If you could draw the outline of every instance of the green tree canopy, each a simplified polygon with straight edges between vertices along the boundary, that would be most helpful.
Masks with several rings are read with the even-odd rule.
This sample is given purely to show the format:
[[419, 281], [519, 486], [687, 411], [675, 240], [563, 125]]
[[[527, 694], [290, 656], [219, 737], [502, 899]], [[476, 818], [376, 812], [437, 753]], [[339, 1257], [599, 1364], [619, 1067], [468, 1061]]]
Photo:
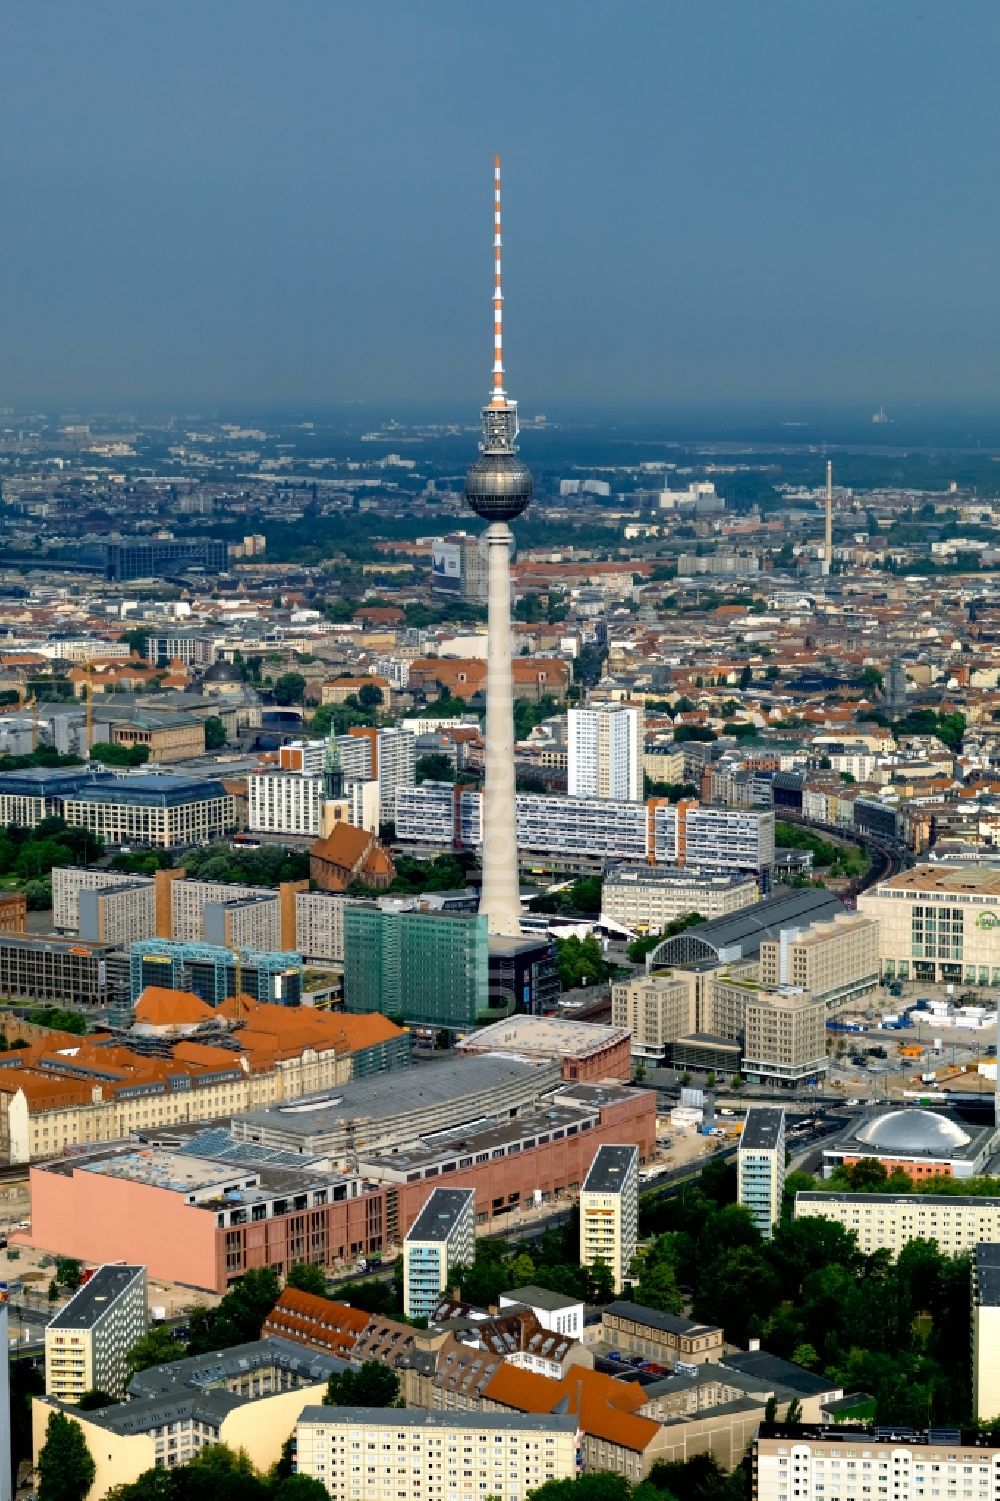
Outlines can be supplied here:
[[48, 1421], [45, 1440], [39, 1453], [37, 1497], [39, 1501], [83, 1501], [95, 1479], [96, 1466], [87, 1446], [81, 1426], [74, 1419], [59, 1411], [52, 1411]]
[[336, 1372], [330, 1376], [323, 1405], [386, 1408], [402, 1406], [399, 1376], [393, 1369], [379, 1361], [364, 1361], [358, 1369]]
[[273, 685], [273, 692], [276, 704], [285, 706], [303, 703], [306, 685], [306, 678], [300, 673], [292, 671], [281, 674], [275, 681]]
[[213, 715], [207, 717], [205, 721], [205, 746], [208, 751], [220, 749], [226, 745], [227, 737], [224, 722], [217, 716]]
[[415, 778], [417, 785], [428, 780], [454, 782], [456, 778], [455, 761], [444, 752], [432, 752], [418, 758], [415, 767]]
[[326, 1274], [320, 1265], [308, 1262], [301, 1262], [290, 1268], [286, 1278], [286, 1286], [320, 1296], [325, 1296], [327, 1291]]
[[181, 1359], [187, 1353], [185, 1347], [165, 1325], [152, 1328], [133, 1345], [126, 1355], [126, 1367], [130, 1374]]
[[197, 1354], [246, 1342], [259, 1338], [261, 1326], [278, 1299], [280, 1288], [278, 1276], [270, 1267], [248, 1270], [224, 1296], [215, 1309], [198, 1308], [193, 1311], [189, 1323], [190, 1330], [189, 1353]]

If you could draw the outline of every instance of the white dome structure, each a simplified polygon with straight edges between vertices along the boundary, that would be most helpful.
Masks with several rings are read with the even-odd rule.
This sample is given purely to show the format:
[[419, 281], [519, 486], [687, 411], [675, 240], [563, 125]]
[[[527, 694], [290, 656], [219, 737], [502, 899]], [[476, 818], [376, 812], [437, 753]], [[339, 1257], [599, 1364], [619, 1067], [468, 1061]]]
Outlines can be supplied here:
[[971, 1139], [969, 1133], [955, 1120], [945, 1115], [919, 1108], [903, 1108], [879, 1115], [866, 1121], [856, 1132], [856, 1140], [875, 1147], [882, 1153], [899, 1152], [947, 1156], [968, 1145]]

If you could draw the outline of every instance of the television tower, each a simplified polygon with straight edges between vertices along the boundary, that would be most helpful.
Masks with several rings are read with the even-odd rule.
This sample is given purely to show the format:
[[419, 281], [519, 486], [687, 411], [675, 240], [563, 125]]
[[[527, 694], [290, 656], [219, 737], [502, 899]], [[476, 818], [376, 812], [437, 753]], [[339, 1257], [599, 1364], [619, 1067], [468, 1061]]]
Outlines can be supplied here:
[[828, 460], [826, 466], [826, 501], [825, 524], [825, 546], [822, 567], [822, 574], [827, 575], [831, 572], [832, 564], [832, 514], [833, 496], [832, 473], [832, 461]]
[[489, 934], [520, 936], [519, 870], [516, 833], [512, 656], [510, 602], [510, 555], [513, 538], [507, 523], [525, 510], [532, 497], [531, 473], [516, 455], [517, 409], [505, 392], [502, 344], [502, 266], [500, 157], [494, 159], [494, 356], [491, 398], [482, 410], [484, 434], [480, 456], [468, 471], [465, 484], [466, 503], [487, 524], [488, 606], [487, 693], [484, 790], [482, 801], [482, 886], [479, 911], [486, 915]]

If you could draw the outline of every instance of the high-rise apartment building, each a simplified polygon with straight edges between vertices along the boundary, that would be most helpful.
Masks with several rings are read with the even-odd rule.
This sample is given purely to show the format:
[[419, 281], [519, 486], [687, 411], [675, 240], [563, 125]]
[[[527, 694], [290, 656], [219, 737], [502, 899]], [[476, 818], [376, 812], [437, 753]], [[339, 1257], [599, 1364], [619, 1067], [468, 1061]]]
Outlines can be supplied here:
[[602, 1145], [597, 1151], [582, 1187], [580, 1198], [580, 1263], [591, 1267], [600, 1260], [610, 1269], [615, 1293], [621, 1292], [636, 1252], [638, 1237], [638, 1149], [631, 1145]]
[[139, 1265], [108, 1264], [100, 1266], [51, 1320], [45, 1330], [45, 1394], [73, 1404], [85, 1393], [97, 1390], [117, 1399], [124, 1396], [129, 1374], [127, 1354], [148, 1329], [146, 1267]]
[[972, 1365], [973, 1415], [979, 1423], [990, 1423], [1000, 1417], [1000, 1245], [993, 1243], [976, 1244], [972, 1261], [971, 1301], [972, 1305]]
[[643, 708], [614, 703], [568, 710], [568, 791], [570, 796], [637, 801], [643, 799]]
[[408, 1318], [431, 1317], [449, 1284], [450, 1271], [457, 1265], [471, 1266], [475, 1252], [475, 1190], [470, 1188], [437, 1188], [432, 1191], [405, 1238], [403, 1250], [404, 1292], [404, 1310]]
[[352, 1012], [380, 1012], [389, 1016], [402, 1016], [408, 1024], [456, 1030], [470, 1028], [489, 1005], [489, 956], [485, 916], [398, 910], [367, 902], [351, 902], [344, 907], [344, 983], [345, 1009]]
[[765, 1240], [771, 1239], [774, 1227], [780, 1219], [785, 1179], [785, 1117], [783, 1109], [753, 1105], [747, 1111], [737, 1155], [738, 1202], [750, 1212], [756, 1227]]

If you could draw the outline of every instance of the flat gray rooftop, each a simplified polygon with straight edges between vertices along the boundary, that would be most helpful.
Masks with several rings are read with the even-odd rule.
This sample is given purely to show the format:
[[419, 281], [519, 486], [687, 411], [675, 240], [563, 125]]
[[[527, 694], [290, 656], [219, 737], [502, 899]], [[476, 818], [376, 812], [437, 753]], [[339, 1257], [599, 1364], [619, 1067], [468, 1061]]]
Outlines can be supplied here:
[[[482, 1056], [423, 1064], [404, 1071], [353, 1080], [340, 1087], [280, 1105], [250, 1112], [236, 1117], [242, 1125], [268, 1128], [304, 1137], [358, 1121], [384, 1120], [466, 1097], [473, 1099], [487, 1091], [500, 1090], [509, 1082], [521, 1080], [540, 1068], [537, 1064], [513, 1059]], [[539, 1089], [544, 1087], [540, 1072]]]
[[407, 1234], [406, 1241], [446, 1241], [462, 1214], [472, 1205], [474, 1215], [475, 1191], [471, 1189], [438, 1188], [433, 1190]]
[[142, 1265], [101, 1265], [89, 1280], [82, 1285], [63, 1308], [49, 1322], [49, 1328], [76, 1329], [91, 1329], [134, 1281], [144, 1275], [145, 1269]]
[[540, 1308], [548, 1312], [558, 1312], [579, 1306], [581, 1300], [563, 1295], [534, 1285], [527, 1285], [511, 1289], [501, 1295], [501, 1304], [506, 1302], [522, 1305], [536, 1309]]
[[488, 1429], [521, 1432], [577, 1432], [577, 1417], [565, 1414], [539, 1414], [492, 1411], [477, 1412], [412, 1409], [389, 1410], [382, 1408], [323, 1406], [306, 1406], [299, 1417], [299, 1424], [332, 1425], [382, 1425], [394, 1428], [418, 1427], [422, 1430], [430, 1428], [483, 1430]]
[[618, 1145], [606, 1144], [598, 1149], [583, 1185], [583, 1191], [604, 1193], [621, 1192], [630, 1167], [638, 1162], [638, 1149], [633, 1145]]
[[783, 1109], [772, 1107], [752, 1107], [747, 1111], [744, 1128], [739, 1141], [740, 1150], [776, 1150], [783, 1127], [784, 1115]]

